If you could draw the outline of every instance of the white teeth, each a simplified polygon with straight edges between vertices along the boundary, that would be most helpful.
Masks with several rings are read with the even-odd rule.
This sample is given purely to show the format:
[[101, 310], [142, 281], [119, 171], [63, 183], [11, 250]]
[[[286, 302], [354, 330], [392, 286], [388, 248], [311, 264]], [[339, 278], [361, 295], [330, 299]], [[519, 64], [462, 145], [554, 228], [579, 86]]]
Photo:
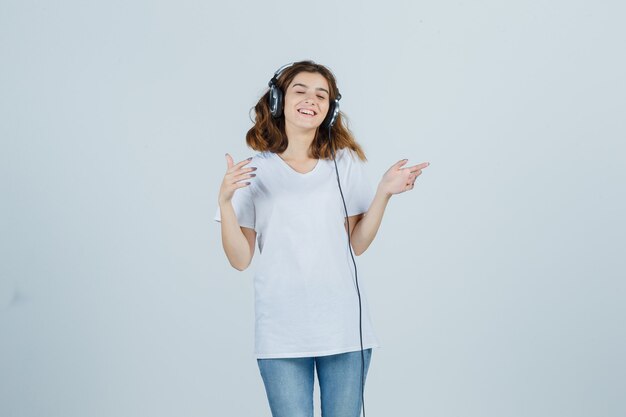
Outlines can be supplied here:
[[312, 115], [316, 114], [312, 111], [307, 109], [299, 109], [298, 111], [303, 114]]

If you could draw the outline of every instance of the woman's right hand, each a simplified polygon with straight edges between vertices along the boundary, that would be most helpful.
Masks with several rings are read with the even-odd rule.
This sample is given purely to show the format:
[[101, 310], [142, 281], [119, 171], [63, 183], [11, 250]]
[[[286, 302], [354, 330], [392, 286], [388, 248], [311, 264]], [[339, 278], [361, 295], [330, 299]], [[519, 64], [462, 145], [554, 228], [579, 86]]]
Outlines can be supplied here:
[[220, 188], [218, 199], [220, 205], [231, 201], [235, 191], [240, 188], [248, 186], [251, 182], [243, 182], [242, 180], [256, 176], [256, 174], [250, 172], [254, 171], [258, 168], [254, 167], [243, 168], [253, 159], [249, 158], [234, 165], [232, 157], [226, 152], [227, 170]]

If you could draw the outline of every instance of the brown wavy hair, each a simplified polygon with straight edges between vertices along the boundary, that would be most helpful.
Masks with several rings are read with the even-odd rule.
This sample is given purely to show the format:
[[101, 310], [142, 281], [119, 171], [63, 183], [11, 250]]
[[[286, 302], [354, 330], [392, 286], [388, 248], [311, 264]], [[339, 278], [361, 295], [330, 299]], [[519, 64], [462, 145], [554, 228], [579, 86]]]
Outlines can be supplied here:
[[[249, 147], [260, 152], [269, 151], [275, 153], [282, 153], [287, 149], [288, 139], [285, 130], [285, 123], [284, 112], [278, 119], [271, 116], [269, 105], [269, 88], [254, 107], [255, 115], [254, 126], [246, 133], [246, 142]], [[319, 159], [332, 159], [331, 146], [336, 156], [338, 150], [345, 148], [352, 149], [363, 162], [367, 160], [364, 151], [356, 141], [347, 124], [347, 117], [340, 111], [331, 131], [332, 141], [328, 141], [328, 128], [321, 126], [317, 128], [315, 137], [310, 146], [309, 153], [312, 158]], [[277, 85], [284, 94], [295, 76], [301, 72], [320, 73], [327, 81], [330, 89], [329, 94], [329, 102], [333, 102], [339, 93], [334, 75], [329, 69], [310, 60], [295, 63], [283, 71], [277, 81]]]

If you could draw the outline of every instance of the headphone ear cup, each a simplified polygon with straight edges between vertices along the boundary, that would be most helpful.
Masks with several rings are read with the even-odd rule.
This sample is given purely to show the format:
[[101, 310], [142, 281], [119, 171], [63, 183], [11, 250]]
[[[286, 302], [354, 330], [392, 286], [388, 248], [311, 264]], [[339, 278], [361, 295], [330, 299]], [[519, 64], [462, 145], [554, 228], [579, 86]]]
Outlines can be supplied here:
[[339, 111], [339, 104], [338, 100], [334, 100], [334, 101], [329, 107], [327, 116], [325, 121], [324, 122], [324, 127], [328, 129], [332, 128], [332, 127], [335, 123], [338, 117]]
[[282, 114], [282, 107], [283, 97], [281, 89], [275, 85], [271, 85], [269, 93], [269, 102], [270, 112], [273, 117], [276, 118], [280, 117]]

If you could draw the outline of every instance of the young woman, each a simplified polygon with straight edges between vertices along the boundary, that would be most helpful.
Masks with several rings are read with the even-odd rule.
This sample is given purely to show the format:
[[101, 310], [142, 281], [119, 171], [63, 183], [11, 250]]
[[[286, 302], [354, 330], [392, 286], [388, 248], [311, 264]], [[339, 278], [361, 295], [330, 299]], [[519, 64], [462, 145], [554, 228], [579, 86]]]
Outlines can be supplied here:
[[259, 252], [254, 279], [255, 295], [255, 353], [273, 417], [313, 417], [313, 369], [317, 369], [323, 415], [333, 417], [359, 417], [364, 384], [373, 348], [379, 346], [371, 325], [365, 294], [359, 290], [358, 276], [352, 252], [358, 256], [368, 248], [377, 232], [390, 196], [413, 189], [415, 180], [428, 163], [405, 167], [406, 159], [397, 162], [387, 170], [375, 189], [370, 185], [365, 172], [365, 154], [345, 125], [338, 107], [340, 96], [333, 73], [325, 67], [308, 60], [287, 65], [278, 70], [270, 82], [270, 89], [255, 105], [255, 124], [247, 133], [246, 142], [258, 154], [236, 164], [226, 153], [227, 168], [219, 193], [216, 220], [220, 221], [223, 247], [230, 264], [241, 272], [250, 265], [258, 241]]

